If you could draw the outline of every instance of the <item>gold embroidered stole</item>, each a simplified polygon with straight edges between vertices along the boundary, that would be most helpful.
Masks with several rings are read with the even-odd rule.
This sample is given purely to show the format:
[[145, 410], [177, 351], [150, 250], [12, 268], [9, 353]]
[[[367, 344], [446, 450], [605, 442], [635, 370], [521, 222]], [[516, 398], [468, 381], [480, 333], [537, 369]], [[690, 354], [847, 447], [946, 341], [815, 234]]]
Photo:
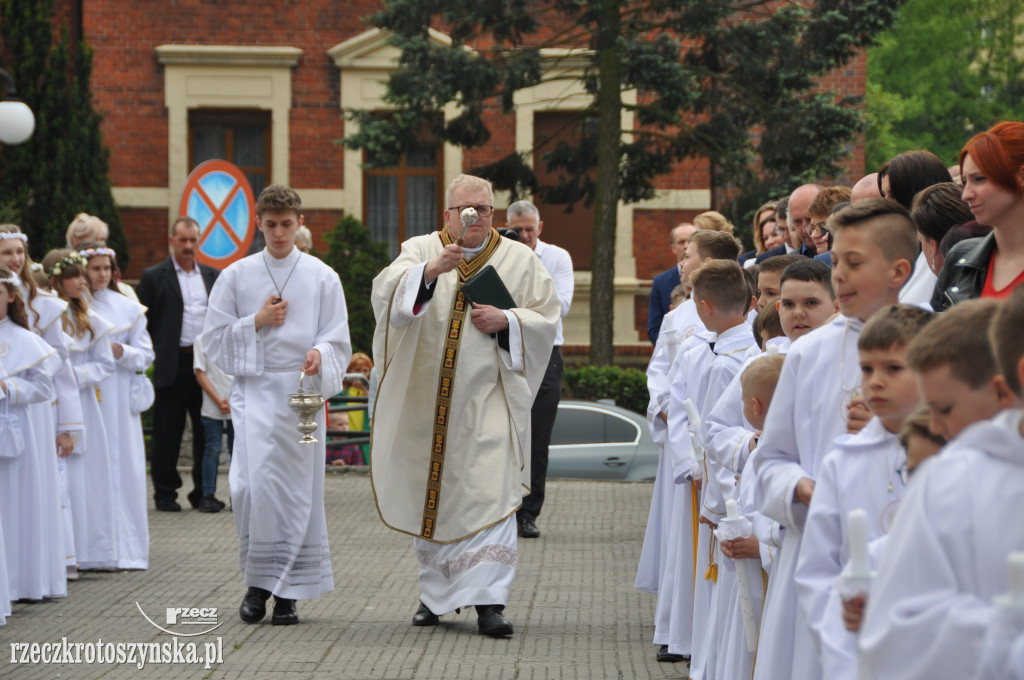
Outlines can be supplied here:
[[[456, 270], [458, 274], [458, 287], [452, 301], [447, 327], [439, 375], [428, 479], [420, 533], [423, 538], [432, 539], [436, 526], [446, 449], [450, 408], [463, 329], [466, 321], [467, 303], [461, 289], [462, 284], [479, 271], [487, 262], [499, 246], [502, 237], [492, 228], [486, 246], [471, 260], [463, 259]], [[443, 247], [455, 242], [446, 228], [442, 228], [439, 234]]]

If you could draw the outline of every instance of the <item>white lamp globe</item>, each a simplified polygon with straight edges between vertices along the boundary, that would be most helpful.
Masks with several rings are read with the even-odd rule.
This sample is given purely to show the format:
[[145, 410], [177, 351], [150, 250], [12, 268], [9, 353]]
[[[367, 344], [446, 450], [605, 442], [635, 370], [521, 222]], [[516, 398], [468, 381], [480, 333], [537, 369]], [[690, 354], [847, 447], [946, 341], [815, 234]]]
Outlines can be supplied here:
[[0, 143], [7, 145], [15, 145], [23, 143], [29, 139], [34, 131], [35, 121], [32, 111], [25, 103], [19, 100], [5, 100], [0, 102]]

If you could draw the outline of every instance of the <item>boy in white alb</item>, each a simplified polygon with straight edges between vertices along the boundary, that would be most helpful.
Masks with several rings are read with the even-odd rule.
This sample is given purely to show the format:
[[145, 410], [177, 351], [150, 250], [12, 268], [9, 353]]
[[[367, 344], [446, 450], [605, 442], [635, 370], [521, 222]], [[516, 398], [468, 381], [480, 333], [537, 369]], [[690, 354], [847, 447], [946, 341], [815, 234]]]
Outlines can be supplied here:
[[913, 412], [920, 400], [915, 377], [907, 365], [906, 348], [911, 340], [932, 317], [932, 313], [917, 307], [898, 305], [881, 309], [870, 318], [858, 339], [863, 393], [875, 417], [856, 434], [836, 438], [835, 448], [824, 460], [816, 480], [814, 498], [808, 513], [795, 576], [799, 602], [817, 646], [825, 680], [858, 680], [856, 637], [843, 626], [841, 598], [835, 584], [851, 554], [848, 513], [859, 508], [867, 513], [868, 541], [889, 533], [905, 488], [898, 472], [906, 460], [906, 453], [897, 440], [905, 419]]
[[850, 400], [860, 393], [860, 369], [856, 341], [865, 320], [884, 305], [897, 303], [899, 291], [908, 276], [919, 249], [916, 233], [906, 210], [893, 200], [873, 199], [855, 203], [830, 217], [829, 226], [836, 237], [831, 252], [833, 262], [832, 281], [842, 314], [793, 343], [784, 366], [753, 462], [756, 504], [761, 512], [780, 522], [786, 529], [783, 545], [775, 562], [766, 597], [754, 679], [817, 680], [822, 673], [807, 625], [798, 607], [793, 579], [806, 512], [813, 493], [814, 480], [824, 456], [831, 450], [834, 439], [846, 429]]
[[[663, 392], [657, 398], [652, 391], [652, 405], [649, 409], [649, 420], [664, 431], [665, 441], [655, 485], [664, 488], [660, 501], [668, 506], [669, 523], [663, 531], [656, 614], [654, 644], [660, 645], [658, 660], [671, 662], [683, 660], [690, 655], [693, 614], [693, 591], [696, 546], [694, 540], [696, 533], [695, 491], [693, 481], [677, 485], [676, 462], [685, 461], [689, 469], [690, 445], [688, 432], [680, 431], [673, 437], [668, 424], [672, 410], [681, 411], [681, 399], [673, 406], [671, 390], [680, 388], [679, 381], [687, 380], [686, 371], [699, 369], [702, 364], [691, 357], [684, 361], [683, 356], [692, 348], [699, 348], [702, 355], [709, 354], [704, 324], [697, 313], [696, 303], [691, 299], [685, 301], [668, 315], [679, 338], [679, 347], [669, 369]], [[682, 276], [689, 282], [690, 277], [703, 263], [717, 259], [734, 261], [742, 248], [736, 239], [727, 233], [701, 230], [691, 235], [682, 264]]]
[[[708, 344], [711, 356], [687, 387], [689, 396], [705, 419], [737, 371], [750, 348], [756, 346], [752, 331], [745, 319], [751, 299], [742, 267], [733, 261], [714, 260], [702, 265], [691, 277], [694, 298], [700, 317], [713, 336], [713, 341]], [[734, 474], [713, 460], [705, 458], [697, 469], [691, 469], [691, 476], [702, 480], [698, 545], [693, 629], [694, 633], [690, 670], [690, 678], [716, 677], [717, 643], [724, 620], [720, 618], [719, 592], [731, 590], [734, 577], [733, 572], [715, 567], [722, 555], [711, 533], [725, 513], [725, 499], [732, 498], [735, 485]], [[701, 443], [707, 438], [703, 424], [699, 433]], [[704, 557], [708, 560], [709, 570], [703, 574]]]
[[[230, 408], [237, 431], [229, 476], [233, 512], [240, 543], [240, 566], [247, 589], [238, 613], [245, 623], [258, 623], [266, 614], [266, 600], [275, 595], [272, 625], [298, 624], [296, 599], [314, 599], [334, 588], [324, 509], [325, 438], [321, 435], [315, 444], [299, 444], [298, 416], [287, 407], [288, 394], [297, 391], [303, 376], [310, 376], [309, 391], [330, 395], [340, 392], [351, 353], [346, 304], [338, 273], [293, 246], [302, 219], [301, 201], [294, 189], [272, 184], [262, 191], [256, 203], [257, 223], [266, 238], [267, 248], [230, 265], [218, 278], [212, 292], [201, 340], [210, 361], [237, 378], [230, 397]], [[326, 426], [323, 409], [315, 416], [319, 433]]]
[[[941, 678], [1020, 678], [1024, 634], [1020, 620], [994, 604], [994, 598], [1008, 591], [1007, 557], [1011, 552], [1024, 550], [1024, 524], [1017, 519], [1024, 515], [1024, 424], [1020, 407], [1024, 368], [1024, 287], [1019, 287], [1002, 302], [988, 333], [1003, 377], [1018, 400], [1018, 407], [1004, 410], [995, 417], [968, 427], [914, 476], [878, 568], [860, 637], [860, 649], [874, 678], [910, 680]], [[1016, 641], [1004, 645], [990, 644], [1015, 633]]]
[[646, 529], [635, 581], [633, 588], [657, 595], [660, 574], [664, 560], [664, 547], [667, 543], [667, 533], [671, 518], [671, 506], [669, 502], [674, 484], [669, 474], [660, 470], [665, 459], [664, 455], [669, 389], [669, 370], [684, 338], [675, 328], [676, 312], [684, 297], [682, 286], [677, 286], [673, 293], [673, 304], [663, 318], [655, 348], [647, 369], [647, 382], [650, 399], [647, 412], [647, 419], [652, 438], [659, 449], [659, 472], [656, 477]]
[[[747, 376], [746, 369], [771, 351], [779, 354], [769, 364], [779, 368], [792, 342], [825, 323], [839, 309], [831, 283], [831, 269], [823, 263], [797, 255], [784, 270], [766, 285], [761, 271], [761, 298], [766, 298], [760, 317], [766, 318], [773, 313], [778, 314], [783, 336], [766, 340], [764, 353], [750, 352], [741, 369], [708, 415], [708, 455], [732, 474], [740, 475], [744, 470], [751, 452], [756, 445], [778, 377], [778, 372], [771, 374], [771, 380], [759, 379], [754, 386], [754, 376]], [[746, 643], [737, 585], [728, 596], [722, 593], [726, 609], [731, 612], [731, 623], [718, 641], [722, 677], [749, 677], [754, 657]], [[753, 504], [753, 473], [741, 476], [740, 510], [752, 524], [758, 538], [765, 571], [769, 574], [774, 556], [781, 542], [782, 533], [779, 523], [757, 511]], [[763, 593], [759, 581], [751, 594], [757, 605], [757, 621], [763, 604]], [[731, 569], [732, 547], [722, 543], [722, 551], [726, 558], [720, 565]], [[780, 298], [773, 297], [769, 290], [773, 285]]]

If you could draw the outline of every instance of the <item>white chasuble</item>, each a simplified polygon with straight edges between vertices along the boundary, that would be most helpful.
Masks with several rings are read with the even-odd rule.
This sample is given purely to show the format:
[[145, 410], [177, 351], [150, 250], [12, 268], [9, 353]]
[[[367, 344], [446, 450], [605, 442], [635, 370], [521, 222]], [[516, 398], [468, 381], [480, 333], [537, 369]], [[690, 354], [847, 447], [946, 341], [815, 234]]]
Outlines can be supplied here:
[[[532, 249], [491, 232], [478, 254], [435, 280], [431, 300], [415, 305], [424, 263], [439, 255], [451, 238], [445, 230], [405, 241], [400, 256], [373, 280], [373, 305], [377, 322], [373, 351], [381, 375], [372, 431], [371, 478], [381, 520], [391, 528], [438, 544], [462, 541], [509, 518], [518, 509], [529, 482], [531, 407], [549, 360], [560, 309], [553, 282]], [[493, 266], [517, 306], [509, 310], [509, 352], [500, 348], [498, 339], [477, 329], [470, 319], [470, 308], [461, 291], [461, 284], [487, 265]]]
[[7, 394], [0, 393], [0, 416], [5, 422], [0, 461], [0, 523], [4, 544], [1, 549], [5, 554], [3, 595], [10, 596], [0, 603], [0, 617], [9, 610], [10, 601], [24, 598], [35, 600], [66, 595], [54, 437], [51, 403], [53, 395], [52, 377], [62, 364], [56, 352], [37, 336], [14, 323], [9, 317], [0, 321], [0, 381], [7, 386]]
[[[240, 568], [247, 586], [259, 587], [287, 599], [312, 599], [334, 588], [324, 510], [325, 440], [325, 411], [317, 413], [317, 444], [299, 444], [298, 415], [288, 408], [288, 395], [297, 391], [306, 352], [316, 348], [321, 354], [321, 374], [312, 377], [312, 389], [329, 397], [340, 391], [351, 353], [346, 303], [339, 276], [320, 260], [294, 249], [285, 258], [275, 259], [265, 250], [233, 263], [219, 277], [210, 295], [209, 306], [201, 341], [209, 360], [237, 379], [229, 397], [235, 436], [229, 479], [235, 523], [240, 542]], [[269, 298], [279, 296], [288, 302], [285, 324], [255, 329], [255, 315]]]

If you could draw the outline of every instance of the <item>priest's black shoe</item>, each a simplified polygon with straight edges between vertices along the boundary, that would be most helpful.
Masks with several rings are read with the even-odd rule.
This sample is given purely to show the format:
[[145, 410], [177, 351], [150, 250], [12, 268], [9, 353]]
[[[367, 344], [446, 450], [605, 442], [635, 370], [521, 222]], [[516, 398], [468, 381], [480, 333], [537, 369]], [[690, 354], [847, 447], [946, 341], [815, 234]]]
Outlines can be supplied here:
[[541, 533], [534, 520], [528, 517], [525, 517], [518, 519], [518, 533], [520, 537], [527, 538], [534, 538], [539, 537]]
[[266, 602], [269, 598], [271, 594], [269, 591], [255, 587], [249, 587], [239, 609], [239, 614], [242, 621], [248, 623], [256, 623], [260, 621], [265, 617], [266, 611]]
[[476, 610], [478, 614], [478, 627], [481, 634], [493, 637], [503, 637], [513, 635], [513, 629], [512, 625], [503, 615], [504, 605], [477, 605]]
[[186, 496], [190, 504], [193, 509], [198, 509], [201, 503], [203, 496], [202, 491], [198, 489], [195, 489]]
[[424, 603], [420, 602], [419, 606], [412, 619], [412, 626], [433, 626], [439, 624], [439, 616], [431, 611]]
[[275, 596], [275, 601], [271, 623], [274, 625], [293, 625], [299, 622], [296, 605], [296, 600], [283, 598]]
[[199, 503], [198, 510], [205, 513], [215, 513], [220, 512], [224, 505], [211, 494], [209, 495], [204, 495]]

